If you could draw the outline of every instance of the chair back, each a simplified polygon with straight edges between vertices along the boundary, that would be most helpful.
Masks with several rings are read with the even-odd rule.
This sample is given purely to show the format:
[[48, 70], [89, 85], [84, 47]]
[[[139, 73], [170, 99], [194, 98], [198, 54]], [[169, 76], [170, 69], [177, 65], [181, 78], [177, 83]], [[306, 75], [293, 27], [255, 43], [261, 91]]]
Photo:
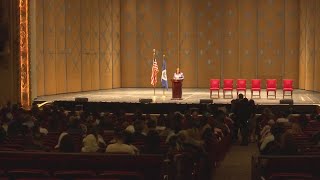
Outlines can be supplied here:
[[267, 84], [267, 89], [270, 88], [276, 88], [277, 86], [277, 80], [275, 79], [268, 79], [266, 80]]
[[252, 88], [261, 88], [261, 80], [259, 79], [252, 79]]
[[233, 79], [224, 79], [224, 88], [233, 88]]
[[220, 88], [220, 80], [218, 79], [210, 79], [210, 88]]
[[283, 88], [293, 88], [293, 80], [291, 79], [283, 79]]
[[238, 79], [237, 82], [237, 88], [246, 88], [246, 79]]

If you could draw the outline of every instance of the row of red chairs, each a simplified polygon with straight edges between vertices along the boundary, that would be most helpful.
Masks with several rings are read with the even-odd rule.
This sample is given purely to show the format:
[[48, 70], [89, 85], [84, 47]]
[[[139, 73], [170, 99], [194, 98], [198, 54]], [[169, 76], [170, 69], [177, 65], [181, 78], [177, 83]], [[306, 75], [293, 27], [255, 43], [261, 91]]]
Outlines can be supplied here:
[[[277, 84], [277, 80], [275, 79], [268, 79], [267, 78], [266, 83], [267, 98], [270, 96], [274, 96], [276, 99]], [[282, 88], [283, 92], [283, 98], [286, 96], [290, 96], [292, 99], [293, 91], [293, 80], [291, 79], [283, 79], [283, 84]], [[226, 92], [230, 92], [231, 94], [230, 95], [232, 99], [233, 97], [233, 91], [234, 87], [233, 83], [233, 79], [224, 79], [223, 82], [223, 89], [222, 87], [223, 93], [223, 98], [227, 97], [226, 96]], [[254, 96], [254, 92], [258, 92], [258, 97], [261, 98], [261, 79], [252, 79], [251, 82], [251, 97], [256, 96], [255, 94]], [[238, 79], [237, 82], [236, 86], [237, 96], [238, 96], [240, 92], [244, 92], [244, 96], [246, 96], [247, 84], [246, 79]], [[219, 99], [220, 95], [219, 97], [220, 85], [220, 79], [211, 79], [210, 82], [210, 98], [212, 98], [212, 92], [216, 90]], [[274, 92], [273, 94], [269, 94], [269, 92]], [[291, 94], [286, 94], [286, 92], [288, 92]]]

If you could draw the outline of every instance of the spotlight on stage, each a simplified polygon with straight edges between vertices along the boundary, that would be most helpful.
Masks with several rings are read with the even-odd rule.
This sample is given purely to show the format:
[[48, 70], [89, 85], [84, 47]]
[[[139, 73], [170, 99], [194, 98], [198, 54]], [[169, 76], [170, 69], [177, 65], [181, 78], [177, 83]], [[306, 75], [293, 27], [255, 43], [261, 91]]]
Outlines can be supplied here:
[[152, 103], [152, 99], [142, 99], [144, 98], [140, 99], [139, 100], [140, 103], [146, 103], [144, 104], [148, 103]]
[[200, 99], [200, 104], [209, 104], [213, 103], [213, 100], [211, 99]]

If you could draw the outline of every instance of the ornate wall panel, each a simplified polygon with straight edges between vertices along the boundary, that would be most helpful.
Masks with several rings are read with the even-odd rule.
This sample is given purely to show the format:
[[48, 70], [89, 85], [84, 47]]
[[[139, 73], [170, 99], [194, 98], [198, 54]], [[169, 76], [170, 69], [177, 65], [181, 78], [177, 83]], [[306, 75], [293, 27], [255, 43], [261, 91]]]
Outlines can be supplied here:
[[283, 70], [284, 66], [284, 52], [285, 38], [284, 33], [285, 29], [284, 15], [285, 1], [283, 0], [274, 1], [270, 0], [259, 0], [258, 11], [258, 46], [259, 50], [258, 65], [258, 78], [265, 79], [272, 78], [277, 79], [278, 87], [282, 87], [282, 80], [284, 72]]
[[113, 76], [113, 82], [112, 86], [113, 88], [117, 88], [121, 87], [121, 72], [120, 53], [120, 0], [113, 0], [112, 3], [112, 30], [113, 28], [112, 35], [112, 51], [113, 69], [113, 73], [112, 78]]
[[222, 78], [228, 79], [232, 79], [239, 78], [240, 72], [239, 65], [239, 40], [238, 36], [239, 18], [238, 12], [239, 2], [235, 0], [224, 1], [223, 16], [224, 21], [223, 28], [224, 30], [222, 36], [223, 34], [223, 51], [222, 72]]
[[44, 87], [45, 94], [55, 94], [56, 92], [56, 62], [55, 64], [56, 58], [56, 38], [55, 17], [55, 0], [45, 0], [43, 6], [44, 11], [44, 15], [43, 19], [45, 23], [44, 28], [44, 64], [45, 64], [44, 73], [45, 84]]
[[[176, 0], [164, 0], [163, 4], [162, 5], [162, 18], [161, 26], [162, 32], [162, 37], [160, 41], [162, 45], [162, 53], [160, 53], [160, 57], [163, 54], [167, 55], [166, 56], [167, 73], [169, 80], [173, 74], [178, 66], [178, 60], [177, 62], [178, 56], [178, 19], [174, 17], [178, 17], [178, 1]], [[161, 67], [162, 63], [162, 57], [158, 62], [160, 66], [158, 67]], [[170, 87], [171, 87], [171, 83], [168, 83]]]
[[[120, 26], [120, 7], [119, 0], [37, 0], [36, 9], [37, 18], [36, 18], [37, 37], [36, 44], [37, 48], [36, 59], [37, 72], [38, 76], [37, 85], [38, 96], [51, 94], [84, 91], [113, 88], [114, 87], [119, 87], [120, 81]], [[114, 72], [113, 69], [113, 61], [116, 66]], [[113, 71], [116, 78], [113, 79]]]
[[66, 8], [65, 4], [65, 0], [55, 0], [55, 9], [54, 7], [55, 15], [55, 38], [56, 36], [55, 43], [55, 63], [56, 89], [56, 93], [65, 93], [67, 90], [67, 85], [66, 60], [66, 56], [65, 52], [66, 46], [65, 40], [66, 38], [66, 33], [65, 8]]
[[[294, 86], [295, 88], [299, 88], [299, 55], [299, 21], [296, 20], [299, 18], [299, 0], [286, 0], [285, 3], [285, 57], [284, 72], [283, 77], [286, 78], [293, 79], [294, 81]], [[288, 3], [291, 2], [293, 3]]]
[[316, 3], [315, 7], [316, 7], [315, 27], [315, 69], [316, 67], [315, 72], [314, 78], [315, 76], [315, 80], [314, 84], [315, 84], [314, 90], [316, 91], [320, 91], [320, 20], [319, 22], [320, 16], [320, 2], [318, 1], [314, 2]]
[[36, 27], [37, 34], [36, 41], [36, 60], [37, 78], [37, 92], [38, 96], [44, 95], [44, 70], [44, 53], [43, 40], [44, 36], [43, 15], [43, 1], [36, 1], [36, 9], [40, 9], [38, 10], [36, 10], [36, 22], [37, 20]]
[[239, 67], [240, 72], [239, 74], [239, 78], [243, 78], [248, 79], [248, 86], [251, 87], [251, 83], [250, 79], [253, 79], [257, 77], [257, 59], [258, 51], [257, 22], [257, 15], [258, 1], [254, 0], [243, 0], [239, 5]]
[[198, 20], [197, 15], [198, 9], [198, 5], [196, 0], [181, 0], [180, 3], [180, 33], [180, 45], [179, 50], [180, 48], [180, 59], [178, 60], [180, 68], [184, 73], [185, 78], [184, 83], [184, 87], [198, 87], [197, 69], [198, 63], [197, 53], [198, 49], [197, 38], [197, 26]]
[[[249, 79], [256, 78], [266, 79], [271, 78], [276, 78], [280, 89], [284, 78], [293, 78], [298, 88], [298, 66], [299, 36], [299, 17], [297, 13], [299, 5], [299, 0], [228, 0], [224, 1], [218, 0], [173, 0], [155, 1], [137, 0], [135, 1], [121, 1], [121, 60], [123, 64], [121, 70], [122, 87], [151, 87], [150, 82], [152, 48], [168, 54], [168, 73], [169, 77], [173, 74], [176, 66], [180, 66], [186, 77], [183, 87], [208, 87], [210, 78], [245, 78]], [[162, 39], [155, 41], [159, 32]], [[161, 69], [161, 60], [158, 65]]]
[[298, 13], [300, 14], [299, 19], [300, 19], [299, 23], [300, 27], [299, 46], [299, 88], [304, 89], [305, 89], [306, 85], [305, 79], [306, 79], [306, 38], [306, 27], [307, 3], [304, 3], [307, 1], [300, 0], [299, 3], [300, 6], [299, 7], [300, 12]]
[[305, 89], [308, 90], [313, 90], [314, 86], [315, 59], [315, 21], [316, 23], [315, 14], [315, 0], [308, 0], [307, 7], [307, 12], [306, 19], [307, 17], [306, 24], [306, 70], [307, 68], [306, 75], [306, 84]]
[[320, 2], [317, 0], [300, 0], [300, 58], [299, 63], [300, 73], [299, 77], [300, 81], [305, 83], [300, 88], [308, 90], [312, 90], [319, 91], [320, 89], [320, 73], [319, 44], [320, 39], [319, 35], [320, 29], [319, 31], [320, 6]]
[[121, 87], [137, 87], [137, 50], [136, 46], [137, 36], [137, 17], [136, 0], [122, 0], [121, 3], [121, 59]]

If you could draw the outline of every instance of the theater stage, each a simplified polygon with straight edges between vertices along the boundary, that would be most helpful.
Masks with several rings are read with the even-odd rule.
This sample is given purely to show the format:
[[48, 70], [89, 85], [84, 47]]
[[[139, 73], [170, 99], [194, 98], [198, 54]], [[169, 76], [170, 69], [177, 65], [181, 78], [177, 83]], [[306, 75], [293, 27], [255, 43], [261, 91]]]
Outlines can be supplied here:
[[[45, 101], [49, 102], [58, 101], [74, 101], [76, 97], [87, 97], [89, 102], [118, 102], [135, 103], [139, 102], [139, 99], [153, 98], [153, 94], [154, 92], [152, 88], [119, 88], [117, 89], [103, 90], [64, 94], [43, 96], [37, 98], [33, 101]], [[199, 103], [200, 99], [209, 99], [209, 90], [202, 88], [184, 88], [183, 91], [182, 100], [171, 100], [172, 95], [171, 90], [165, 91], [165, 97], [163, 97], [163, 89], [160, 88], [156, 88], [156, 93], [155, 103], [171, 103], [192, 104]], [[293, 96], [294, 104], [305, 104], [309, 105], [316, 104], [320, 104], [320, 93], [311, 91], [302, 90], [296, 89], [298, 90], [294, 90]], [[279, 104], [279, 102], [282, 98], [282, 90], [277, 90], [277, 98], [271, 97], [267, 100], [266, 94], [266, 90], [262, 90], [260, 99], [257, 97], [253, 98], [257, 104]], [[222, 104], [227, 104], [231, 102], [231, 97], [227, 99], [222, 99], [222, 91], [220, 91], [220, 98], [213, 98], [213, 103]], [[251, 99], [250, 90], [247, 93], [247, 98]], [[236, 98], [236, 90], [233, 93], [233, 98]], [[285, 98], [291, 98], [289, 96]]]

